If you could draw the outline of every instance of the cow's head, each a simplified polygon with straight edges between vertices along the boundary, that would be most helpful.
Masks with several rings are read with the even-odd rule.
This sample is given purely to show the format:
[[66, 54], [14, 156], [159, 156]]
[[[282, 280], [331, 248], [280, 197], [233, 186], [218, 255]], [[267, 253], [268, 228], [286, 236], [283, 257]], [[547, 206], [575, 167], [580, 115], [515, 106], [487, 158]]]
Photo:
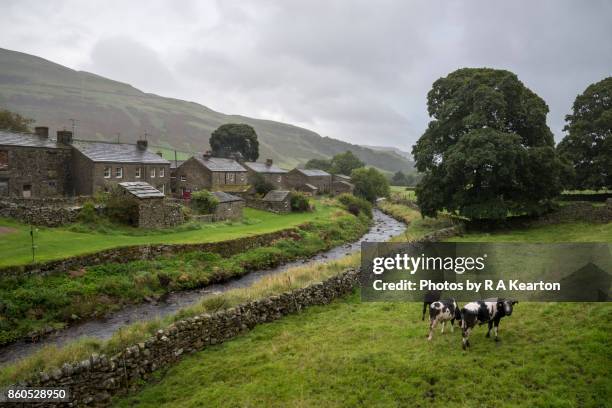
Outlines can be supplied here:
[[499, 299], [497, 303], [497, 310], [501, 312], [503, 316], [510, 316], [512, 313], [513, 309], [513, 305], [517, 304], [519, 302], [518, 301], [510, 299]]

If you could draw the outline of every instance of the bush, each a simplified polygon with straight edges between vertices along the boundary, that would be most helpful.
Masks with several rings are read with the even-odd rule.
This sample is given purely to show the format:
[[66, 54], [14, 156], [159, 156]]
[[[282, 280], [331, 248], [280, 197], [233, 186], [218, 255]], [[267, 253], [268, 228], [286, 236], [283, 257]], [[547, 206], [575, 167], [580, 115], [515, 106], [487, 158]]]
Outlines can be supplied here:
[[137, 224], [139, 211], [137, 202], [129, 197], [125, 196], [119, 191], [115, 191], [110, 194], [106, 200], [106, 214], [111, 221], [113, 222], [135, 226]]
[[253, 185], [256, 193], [259, 194], [264, 195], [273, 190], [274, 190], [275, 186], [272, 183], [265, 179], [265, 177], [258, 173], [254, 176]]
[[361, 213], [365, 215], [370, 218], [372, 217], [372, 207], [371, 203], [363, 199], [359, 198], [347, 193], [345, 193], [338, 196], [337, 199], [343, 207], [353, 215], [357, 216]]
[[219, 202], [216, 196], [210, 192], [205, 190], [195, 192], [191, 194], [191, 206], [194, 211], [200, 214], [212, 214], [216, 209], [219, 203]]
[[304, 212], [312, 210], [310, 204], [308, 197], [304, 193], [298, 192], [293, 192], [291, 199], [291, 210], [295, 212]]
[[97, 222], [98, 218], [94, 202], [88, 199], [83, 205], [79, 213], [77, 218], [79, 222], [86, 224], [93, 224]]

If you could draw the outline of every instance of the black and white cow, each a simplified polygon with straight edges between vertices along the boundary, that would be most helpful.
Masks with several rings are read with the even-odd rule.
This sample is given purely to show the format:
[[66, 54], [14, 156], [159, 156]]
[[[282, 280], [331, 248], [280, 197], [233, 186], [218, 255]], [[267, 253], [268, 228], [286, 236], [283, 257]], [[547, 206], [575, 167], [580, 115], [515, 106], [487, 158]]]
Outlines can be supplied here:
[[429, 308], [430, 322], [428, 340], [432, 339], [434, 327], [441, 322], [441, 333], [444, 333], [444, 329], [446, 321], [450, 321], [451, 331], [454, 331], [454, 324], [455, 320], [461, 321], [460, 309], [454, 299], [446, 299], [432, 302]]
[[477, 301], [466, 304], [461, 310], [462, 322], [461, 321], [462, 333], [462, 346], [464, 350], [469, 346], [469, 337], [470, 331], [474, 328], [477, 323], [481, 325], [488, 322], [488, 329], [486, 337], [490, 337], [490, 331], [494, 327], [495, 341], [498, 341], [498, 328], [500, 320], [505, 316], [510, 316], [513, 310], [513, 306], [518, 303], [518, 301], [500, 298], [498, 299], [487, 299], [483, 301]]
[[432, 303], [441, 299], [441, 292], [439, 291], [427, 291], [424, 296], [424, 299], [422, 315], [422, 320], [423, 322], [427, 311], [427, 310]]

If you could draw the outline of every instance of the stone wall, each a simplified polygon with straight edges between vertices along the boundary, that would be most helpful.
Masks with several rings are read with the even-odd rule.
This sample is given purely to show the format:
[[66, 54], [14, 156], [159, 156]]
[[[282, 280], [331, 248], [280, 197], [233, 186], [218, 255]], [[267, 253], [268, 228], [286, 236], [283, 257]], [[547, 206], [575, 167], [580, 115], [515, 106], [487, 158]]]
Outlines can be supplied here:
[[12, 218], [24, 223], [50, 227], [55, 227], [75, 222], [80, 211], [84, 199], [80, 198], [57, 198], [35, 199], [11, 198], [9, 199], [0, 199], [0, 217]]
[[[60, 368], [47, 373], [42, 373], [21, 385], [36, 387], [66, 387], [70, 389], [73, 406], [106, 406], [110, 404], [111, 397], [134, 389], [143, 381], [149, 379], [152, 373], [181, 359], [183, 355], [196, 352], [209, 346], [224, 342], [250, 330], [259, 324], [274, 321], [313, 305], [325, 305], [337, 298], [348, 294], [359, 282], [359, 271], [351, 269], [322, 282], [267, 298], [246, 303], [211, 315], [205, 314], [179, 321], [163, 330], [159, 330], [155, 336], [127, 348], [113, 356], [92, 354], [88, 359], [74, 364], [65, 364]], [[30, 404], [27, 406], [44, 406], [44, 404]]]
[[171, 228], [179, 225], [185, 222], [184, 214], [181, 209], [181, 205], [171, 202], [167, 202], [163, 199], [152, 199], [136, 200], [138, 203], [139, 212], [138, 217], [138, 227], [148, 229]]
[[243, 217], [244, 201], [241, 200], [239, 201], [223, 202], [219, 203], [214, 213], [214, 221], [234, 220], [238, 220]]
[[138, 260], [149, 260], [161, 256], [173, 255], [187, 252], [198, 251], [219, 253], [224, 256], [228, 256], [272, 243], [276, 240], [286, 238], [298, 239], [299, 235], [294, 227], [284, 230], [231, 240], [207, 243], [189, 244], [154, 244], [129, 246], [114, 248], [90, 254], [86, 254], [68, 258], [42, 263], [3, 267], [0, 268], [0, 275], [10, 275], [15, 276], [60, 273], [78, 269], [93, 265], [107, 263], [123, 263]]
[[261, 199], [252, 197], [245, 198], [246, 206], [257, 209], [281, 214], [285, 214], [291, 212], [291, 207], [289, 199], [284, 201], [265, 201]]

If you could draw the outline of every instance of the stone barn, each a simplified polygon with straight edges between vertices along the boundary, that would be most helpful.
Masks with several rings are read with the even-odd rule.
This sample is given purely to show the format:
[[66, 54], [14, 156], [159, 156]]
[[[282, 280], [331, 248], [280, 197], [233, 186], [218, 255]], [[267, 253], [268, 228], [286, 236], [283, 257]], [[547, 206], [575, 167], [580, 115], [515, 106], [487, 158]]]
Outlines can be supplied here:
[[134, 220], [135, 225], [141, 228], [153, 229], [174, 227], [184, 222], [184, 217], [179, 204], [166, 202], [164, 194], [146, 182], [124, 182], [118, 184], [119, 189], [116, 193], [133, 201], [137, 209], [137, 220]]
[[264, 209], [271, 212], [278, 213], [287, 213], [291, 212], [291, 192], [282, 190], [274, 190], [269, 192], [265, 195], [261, 201], [265, 207]]
[[288, 186], [296, 190], [313, 194], [331, 193], [332, 176], [328, 173], [322, 170], [312, 169], [297, 169], [297, 168], [288, 172], [286, 177]]
[[351, 180], [349, 176], [338, 174], [332, 175], [332, 194], [335, 195], [346, 193], [352, 194], [354, 189], [354, 185], [350, 182]]
[[288, 172], [273, 164], [273, 159], [266, 159], [265, 163], [251, 162], [245, 162], [241, 164], [247, 169], [248, 175], [248, 180], [251, 185], [253, 185], [258, 174], [265, 180], [273, 185], [277, 189], [282, 189], [285, 185], [285, 176]]
[[219, 191], [213, 192], [213, 193], [219, 202], [214, 214], [214, 221], [231, 220], [237, 220], [242, 218], [245, 203], [242, 198], [234, 195]]

